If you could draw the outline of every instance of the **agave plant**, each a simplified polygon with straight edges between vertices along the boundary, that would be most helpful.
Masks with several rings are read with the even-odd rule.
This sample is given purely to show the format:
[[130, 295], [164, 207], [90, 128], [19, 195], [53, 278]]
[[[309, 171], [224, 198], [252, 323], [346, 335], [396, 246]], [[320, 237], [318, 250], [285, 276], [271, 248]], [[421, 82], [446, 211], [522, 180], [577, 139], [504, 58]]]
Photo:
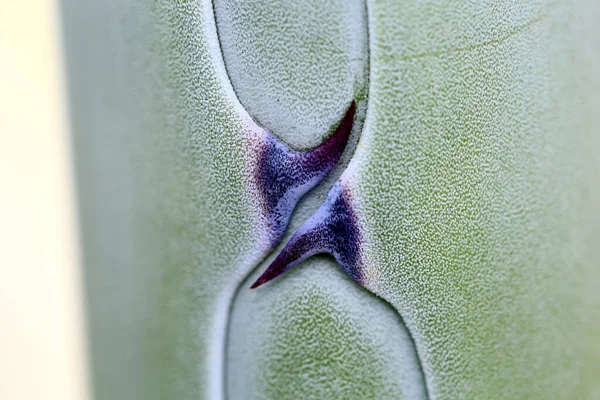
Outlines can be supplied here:
[[600, 398], [600, 157], [600, 3], [592, 0], [546, 1], [495, 1], [305, 0], [229, 0], [84, 2], [64, 0], [62, 6], [78, 177], [95, 394], [97, 399], [257, 399]]

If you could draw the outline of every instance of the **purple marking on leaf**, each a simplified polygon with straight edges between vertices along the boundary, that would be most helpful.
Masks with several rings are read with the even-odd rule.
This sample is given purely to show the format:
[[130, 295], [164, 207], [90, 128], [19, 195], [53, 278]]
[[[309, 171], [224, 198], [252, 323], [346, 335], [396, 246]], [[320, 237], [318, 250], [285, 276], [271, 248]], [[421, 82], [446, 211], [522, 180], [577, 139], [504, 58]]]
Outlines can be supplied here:
[[351, 206], [349, 190], [345, 189], [339, 180], [330, 191], [324, 203], [315, 214], [304, 223], [292, 237], [286, 246], [266, 270], [251, 287], [251, 290], [275, 278], [305, 259], [315, 254], [322, 253], [331, 253], [350, 276], [358, 282], [362, 282], [362, 277], [359, 265], [361, 238], [356, 216]]
[[319, 146], [311, 150], [302, 152], [292, 150], [268, 132], [265, 139], [257, 171], [257, 181], [264, 201], [271, 247], [273, 247], [278, 243], [286, 228], [291, 214], [299, 199], [317, 184], [328, 174], [338, 161], [347, 143], [351, 132], [356, 106], [353, 100], [350, 106], [334, 134]]

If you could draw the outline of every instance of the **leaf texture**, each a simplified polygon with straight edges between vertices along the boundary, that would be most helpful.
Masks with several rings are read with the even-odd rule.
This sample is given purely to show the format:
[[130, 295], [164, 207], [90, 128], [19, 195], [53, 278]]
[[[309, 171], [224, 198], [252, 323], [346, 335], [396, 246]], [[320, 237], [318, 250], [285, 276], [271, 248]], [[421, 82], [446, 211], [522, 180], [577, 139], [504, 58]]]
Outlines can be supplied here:
[[[87, 2], [62, 0], [62, 8], [82, 231], [95, 397], [99, 399], [344, 398], [595, 398], [600, 396], [600, 296], [598, 292], [600, 223], [600, 145], [599, 6], [593, 1], [419, 2], [391, 0], [314, 2], [214, 0], [151, 2], [137, 1]], [[330, 174], [297, 205], [283, 239], [273, 253], [254, 179], [256, 139], [265, 128], [297, 151], [316, 147], [332, 132], [352, 99], [357, 99], [357, 116], [347, 148]], [[339, 176], [351, 195], [361, 235], [361, 282], [372, 294], [356, 285], [330, 257], [312, 257], [259, 289], [247, 290], [304, 221], [316, 212]]]

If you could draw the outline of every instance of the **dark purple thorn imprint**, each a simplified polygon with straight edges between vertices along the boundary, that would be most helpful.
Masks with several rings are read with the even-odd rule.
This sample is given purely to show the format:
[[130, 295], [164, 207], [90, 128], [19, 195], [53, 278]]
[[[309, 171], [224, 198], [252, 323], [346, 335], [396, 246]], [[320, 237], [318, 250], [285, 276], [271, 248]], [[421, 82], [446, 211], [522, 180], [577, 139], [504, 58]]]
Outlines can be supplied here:
[[279, 241], [285, 230], [291, 214], [299, 199], [317, 184], [328, 174], [338, 161], [347, 143], [351, 132], [356, 106], [353, 100], [350, 106], [334, 134], [319, 146], [311, 150], [302, 152], [291, 150], [268, 132], [257, 171], [257, 180], [261, 191], [264, 197], [271, 247], [275, 246]]
[[253, 289], [275, 278], [305, 259], [315, 254], [322, 253], [331, 253], [350, 276], [361, 284], [362, 280], [359, 263], [361, 238], [356, 219], [350, 203], [350, 194], [338, 180], [330, 192], [326, 200], [316, 213], [301, 226], [281, 252], [267, 269], [250, 288]]

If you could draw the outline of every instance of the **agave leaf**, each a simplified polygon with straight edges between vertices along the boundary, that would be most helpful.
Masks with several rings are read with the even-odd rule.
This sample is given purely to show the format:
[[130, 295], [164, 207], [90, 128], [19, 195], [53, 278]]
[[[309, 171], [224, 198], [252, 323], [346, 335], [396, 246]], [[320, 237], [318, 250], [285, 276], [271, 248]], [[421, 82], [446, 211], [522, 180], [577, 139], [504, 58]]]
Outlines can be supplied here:
[[[594, 1], [541, 2], [409, 2], [388, 0], [340, 2], [248, 1], [90, 2], [62, 0], [80, 203], [95, 394], [98, 399], [241, 398], [491, 398], [591, 398], [599, 396], [600, 350], [599, 279], [600, 200], [599, 171], [600, 48], [597, 43], [599, 7]], [[266, 261], [269, 244], [249, 172], [255, 160], [250, 153], [257, 122], [295, 150], [316, 147], [334, 129], [352, 98], [358, 99], [358, 116], [347, 150], [329, 176], [298, 205], [282, 243]], [[372, 294], [356, 286], [329, 257], [312, 258], [255, 291], [247, 290], [297, 228], [317, 210], [344, 169], [343, 179], [352, 197], [361, 232], [361, 282]]]
[[[251, 166], [257, 161], [251, 152], [256, 126], [234, 93], [222, 60], [211, 1], [151, 5], [143, 2], [104, 3], [64, 1], [63, 11], [71, 102], [71, 111], [78, 172], [95, 396], [100, 399], [222, 398], [225, 394], [224, 382], [236, 383], [225, 376], [226, 339], [233, 296], [243, 279], [264, 257], [270, 244], [252, 186]], [[298, 122], [296, 131], [287, 131], [284, 122], [267, 127], [274, 132], [290, 132], [288, 143], [297, 148], [315, 145], [332, 131], [352, 98], [360, 96], [365, 84], [357, 83], [357, 76], [364, 80], [366, 56], [358, 60], [349, 50], [340, 64], [324, 63], [341, 71], [361, 69], [356, 73], [337, 77], [336, 91], [322, 89], [319, 75], [308, 92], [318, 92], [311, 105], [328, 104], [315, 129], [308, 129]], [[409, 379], [421, 379], [419, 370], [413, 370], [414, 347], [402, 348], [401, 343], [395, 347], [407, 354]], [[305, 214], [313, 212], [326, 187], [300, 206]], [[356, 372], [357, 361], [341, 357], [330, 365]], [[398, 369], [382, 365], [375, 375], [389, 383]], [[354, 340], [370, 336], [347, 317], [343, 326], [354, 329]], [[333, 292], [320, 295], [319, 300], [328, 304]], [[305, 86], [315, 72], [306, 70], [307, 78], [298, 83]], [[386, 384], [378, 384], [378, 390], [395, 391]], [[351, 140], [350, 151], [355, 145], [359, 123]], [[363, 381], [377, 380], [363, 370]], [[340, 165], [330, 180], [329, 186], [344, 167]], [[356, 29], [366, 32], [363, 20], [359, 20]], [[309, 350], [318, 350], [323, 343], [317, 340]], [[396, 333], [406, 339], [402, 326], [397, 326]], [[368, 356], [372, 345], [356, 354]], [[323, 318], [332, 310], [316, 310]], [[342, 164], [347, 164], [351, 151], [343, 156]], [[344, 390], [357, 389], [358, 381]], [[265, 312], [264, 321], [274, 320]], [[269, 355], [269, 348], [257, 349]], [[283, 329], [270, 339], [286, 333]], [[338, 311], [351, 313], [346, 306]], [[324, 76], [335, 76], [324, 69]], [[343, 345], [353, 347], [353, 340]]]
[[73, 127], [79, 187], [95, 393], [98, 399], [208, 398], [222, 395], [224, 338], [230, 302], [239, 282], [264, 255], [264, 232], [258, 232], [258, 209], [252, 206], [252, 195], [247, 183], [249, 142], [247, 132], [253, 123], [235, 97], [220, 57], [211, 2], [152, 4], [148, 2], [65, 2], [63, 7]]
[[365, 251], [369, 259], [367, 287], [390, 302], [402, 314], [416, 341], [431, 396], [442, 398], [594, 398], [600, 393], [597, 377], [600, 370], [600, 297], [599, 292], [600, 190], [598, 153], [600, 143], [600, 103], [600, 55], [597, 1], [543, 2], [418, 3], [377, 1], [371, 3], [371, 80], [368, 114], [355, 160], [355, 194], [366, 229]]

